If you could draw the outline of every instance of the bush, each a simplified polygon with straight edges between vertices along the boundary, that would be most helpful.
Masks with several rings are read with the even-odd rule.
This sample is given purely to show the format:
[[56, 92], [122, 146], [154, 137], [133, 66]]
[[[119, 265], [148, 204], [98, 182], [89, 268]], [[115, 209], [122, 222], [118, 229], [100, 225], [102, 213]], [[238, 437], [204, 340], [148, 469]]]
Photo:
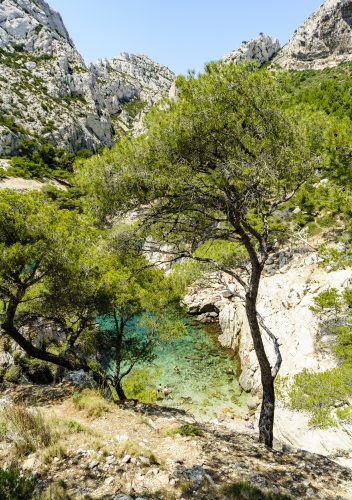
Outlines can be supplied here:
[[[336, 425], [337, 421], [334, 417], [333, 411], [337, 402], [342, 404], [348, 400], [352, 393], [352, 370], [350, 366], [343, 365], [339, 367], [319, 373], [315, 373], [305, 370], [294, 376], [294, 382], [289, 392], [290, 402], [292, 408], [298, 410], [303, 410], [311, 413], [311, 418], [309, 422], [312, 427], [324, 428]], [[344, 417], [341, 414], [340, 418]]]
[[15, 446], [16, 451], [19, 456], [23, 456], [29, 454], [52, 444], [54, 440], [54, 436], [48, 425], [45, 421], [41, 413], [37, 411], [31, 411], [21, 406], [12, 406], [6, 410], [5, 421], [8, 427], [7, 435]]
[[89, 417], [94, 417], [98, 418], [104, 413], [110, 411], [110, 405], [96, 390], [86, 388], [82, 392], [73, 394], [72, 399], [74, 406], [79, 410], [83, 411]]
[[3, 378], [4, 378], [4, 381], [12, 383], [17, 383], [20, 381], [21, 373], [21, 369], [18, 365], [14, 365], [9, 368], [6, 371]]
[[136, 369], [123, 380], [123, 388], [128, 399], [136, 399], [141, 402], [146, 403], [152, 403], [158, 401], [158, 394], [156, 384], [158, 378], [160, 374], [157, 369], [142, 368], [140, 369]]
[[34, 497], [34, 492], [36, 485], [35, 479], [30, 479], [23, 477], [17, 469], [10, 467], [9, 469], [5, 470], [0, 469], [0, 496], [1, 500], [29, 500]]
[[183, 436], [187, 436], [192, 437], [201, 436], [203, 435], [203, 431], [197, 426], [192, 424], [184, 424], [180, 426], [169, 430], [166, 433], [167, 436], [172, 436], [177, 434]]
[[[41, 144], [35, 141], [28, 139], [24, 139], [19, 143], [18, 150], [18, 155], [12, 158], [11, 166], [6, 173], [16, 176], [21, 176], [25, 178], [37, 178], [41, 179], [45, 177], [52, 177], [69, 178], [73, 172], [73, 165], [76, 158], [76, 155], [72, 153], [68, 153], [63, 149], [56, 146], [50, 143], [45, 143]], [[77, 154], [78, 158], [86, 158], [90, 155], [86, 150], [82, 150]], [[47, 131], [51, 131], [53, 126], [47, 123]], [[1, 124], [1, 115], [0, 117], [0, 125]]]

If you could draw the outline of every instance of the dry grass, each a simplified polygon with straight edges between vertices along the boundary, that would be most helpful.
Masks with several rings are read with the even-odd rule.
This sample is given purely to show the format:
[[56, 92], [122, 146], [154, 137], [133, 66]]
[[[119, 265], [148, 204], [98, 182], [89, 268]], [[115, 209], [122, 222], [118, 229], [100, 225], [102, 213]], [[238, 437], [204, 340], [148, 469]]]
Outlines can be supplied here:
[[83, 411], [86, 416], [92, 418], [96, 418], [100, 417], [103, 413], [111, 411], [111, 406], [96, 390], [92, 389], [85, 389], [79, 393], [75, 393], [72, 397], [73, 404], [77, 410]]
[[40, 500], [73, 500], [71, 496], [69, 496], [66, 492], [65, 486], [60, 484], [51, 484], [40, 496]]
[[39, 458], [40, 458], [43, 463], [50, 463], [52, 462], [54, 458], [63, 459], [67, 457], [67, 452], [61, 442], [57, 442], [45, 448], [41, 453]]
[[128, 440], [123, 443], [119, 445], [115, 446], [114, 450], [116, 455], [120, 457], [127, 455], [138, 457], [144, 457], [149, 459], [151, 463], [155, 463], [155, 464], [159, 463], [154, 453], [150, 450], [141, 446], [133, 440]]
[[21, 406], [12, 406], [6, 410], [5, 418], [5, 422], [7, 429], [6, 435], [14, 445], [18, 457], [22, 457], [50, 445], [54, 442], [56, 437], [48, 424], [44, 419], [42, 414], [36, 410], [28, 410]]

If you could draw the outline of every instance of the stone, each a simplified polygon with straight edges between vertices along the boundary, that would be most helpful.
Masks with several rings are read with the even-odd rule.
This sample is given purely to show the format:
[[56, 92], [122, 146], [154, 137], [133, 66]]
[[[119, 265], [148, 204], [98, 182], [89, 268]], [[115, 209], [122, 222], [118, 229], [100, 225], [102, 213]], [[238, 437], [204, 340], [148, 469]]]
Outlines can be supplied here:
[[79, 371], [73, 371], [68, 373], [63, 379], [64, 382], [69, 382], [78, 387], [83, 388], [87, 387], [92, 388], [97, 387], [97, 383], [93, 378], [92, 373], [88, 373], [82, 370], [77, 370]]
[[35, 455], [31, 455], [23, 461], [21, 466], [23, 470], [34, 472], [41, 466], [41, 462], [37, 459]]
[[343, 62], [352, 60], [352, 0], [326, 0], [295, 32], [289, 41], [277, 55], [274, 59], [273, 63], [288, 69], [304, 70], [305, 69], [320, 69], [335, 66]]
[[151, 462], [149, 458], [142, 456], [141, 457], [140, 455], [139, 460], [141, 463], [142, 464], [146, 466], [150, 466], [151, 464]]
[[260, 66], [271, 60], [274, 55], [280, 50], [280, 44], [278, 40], [264, 34], [260, 34], [257, 38], [252, 40], [243, 42], [239, 48], [223, 57], [223, 61], [226, 63], [239, 63], [245, 60], [251, 60], [256, 61]]
[[[0, 156], [15, 154], [22, 138], [40, 136], [70, 151], [82, 149], [97, 150], [100, 146], [112, 146], [115, 130], [134, 130], [136, 134], [143, 131], [141, 120], [143, 115], [156, 102], [169, 93], [176, 76], [167, 68], [156, 63], [144, 55], [120, 54], [110, 61], [105, 59], [87, 67], [69, 35], [61, 17], [43, 0], [8, 0], [0, 3], [0, 48], [6, 51], [6, 59], [11, 62], [11, 58], [16, 57], [16, 63], [22, 66], [21, 72], [10, 64], [0, 63], [0, 88], [2, 99], [0, 112], [14, 119], [17, 125], [24, 127], [22, 132], [16, 127], [0, 126]], [[131, 112], [124, 110], [124, 105], [132, 101], [137, 101]], [[19, 89], [24, 101], [19, 96]]]
[[88, 467], [91, 469], [92, 469], [96, 468], [99, 464], [99, 461], [95, 460], [91, 461], [93, 462], [90, 462]]
[[116, 457], [112, 456], [108, 456], [106, 459], [106, 463], [109, 465], [116, 465], [118, 463]]
[[130, 456], [132, 455], [126, 455], [122, 458], [121, 463], [122, 464], [126, 464], [130, 462], [132, 457]]
[[2, 411], [4, 410], [10, 406], [12, 406], [14, 403], [13, 397], [10, 394], [6, 394], [0, 398], [0, 411]]
[[123, 443], [127, 441], [128, 441], [129, 437], [128, 434], [122, 434], [120, 435], [116, 435], [114, 439], [119, 443]]
[[254, 396], [250, 396], [252, 397], [249, 397], [246, 403], [249, 410], [256, 410], [260, 404], [261, 402], [259, 398]]

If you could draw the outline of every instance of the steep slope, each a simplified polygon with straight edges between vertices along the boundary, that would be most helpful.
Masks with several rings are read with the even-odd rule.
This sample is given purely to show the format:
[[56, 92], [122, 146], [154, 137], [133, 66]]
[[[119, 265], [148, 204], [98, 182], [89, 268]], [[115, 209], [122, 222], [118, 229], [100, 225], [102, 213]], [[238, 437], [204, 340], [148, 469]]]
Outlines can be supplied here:
[[[156, 63], [146, 56], [121, 53], [111, 60], [101, 59], [95, 64], [90, 66], [90, 70], [96, 79], [107, 110], [112, 117], [116, 134], [121, 129], [126, 131], [133, 128], [138, 130], [141, 116], [154, 104], [169, 92], [171, 86], [176, 76], [167, 68]], [[127, 102], [132, 104], [126, 106]]]
[[317, 11], [313, 13], [295, 33], [288, 43], [281, 51], [273, 61], [284, 68], [293, 69], [319, 69], [334, 66], [342, 62], [352, 60], [352, 0], [327, 0]]
[[55, 12], [42, 0], [6, 0], [0, 4], [0, 35], [1, 41], [0, 66], [1, 112], [0, 154], [11, 154], [16, 148], [19, 140], [25, 135], [36, 137], [42, 137], [70, 150], [85, 148], [93, 149], [102, 144], [111, 144], [112, 133], [110, 119], [104, 108], [104, 104], [96, 87], [95, 77], [89, 72], [69, 36], [59, 14]]
[[[328, 267], [321, 267], [319, 254], [310, 247], [298, 245], [279, 252], [273, 256], [266, 267], [259, 293], [258, 309], [268, 328], [278, 337], [283, 361], [280, 371], [280, 375], [288, 386], [282, 387], [275, 412], [274, 436], [282, 442], [311, 452], [332, 456], [351, 468], [352, 456], [350, 452], [352, 445], [351, 431], [352, 427], [350, 422], [340, 422], [338, 426], [326, 429], [313, 429], [308, 425], [309, 414], [291, 410], [284, 396], [290, 385], [295, 374], [305, 369], [315, 372], [322, 372], [338, 365], [338, 360], [331, 350], [331, 336], [321, 329], [319, 317], [310, 309], [314, 304], [314, 298], [321, 292], [330, 288], [342, 290], [351, 282], [352, 274], [351, 269], [332, 270]], [[244, 306], [241, 300], [231, 294], [238, 291], [235, 281], [227, 279], [228, 289], [222, 284], [214, 284], [208, 288], [202, 289], [198, 287], [191, 288], [184, 300], [189, 312], [195, 315], [202, 322], [211, 320], [209, 315], [199, 313], [204, 310], [216, 310], [219, 314], [219, 322], [222, 332], [218, 339], [223, 346], [233, 349], [239, 357], [241, 364], [240, 384], [244, 390], [250, 392], [252, 396], [248, 401], [249, 413], [253, 414], [255, 429], [259, 415], [254, 416], [261, 399], [261, 388], [259, 367], [248, 325]], [[271, 364], [274, 365], [276, 359], [272, 342], [266, 335], [263, 339]], [[229, 428], [235, 428], [229, 419], [227, 423]]]
[[[193, 498], [219, 500], [239, 498], [287, 500], [291, 498], [347, 499], [352, 497], [352, 472], [324, 457], [304, 452], [284, 449], [273, 451], [258, 443], [254, 432], [227, 431], [223, 426], [197, 423], [191, 415], [172, 408], [142, 404], [123, 408], [103, 400], [95, 393], [84, 391], [79, 395], [73, 386], [63, 384], [49, 387], [31, 386], [3, 387], [0, 410], [5, 410], [5, 415], [14, 415], [20, 410], [13, 403], [25, 404], [27, 409], [40, 411], [46, 431], [51, 430], [51, 447], [40, 441], [40, 428], [30, 428], [32, 441], [38, 445], [31, 453], [15, 457], [19, 467], [26, 475], [32, 474], [38, 478], [38, 489], [47, 491], [44, 498], [78, 498], [129, 500], [145, 498], [163, 500], [178, 498]], [[14, 433], [10, 429], [0, 434], [0, 466], [8, 464], [16, 452], [16, 445], [22, 437], [21, 431]], [[84, 403], [89, 395], [95, 406], [92, 413]], [[28, 413], [22, 409], [20, 414], [25, 423]], [[190, 433], [192, 429], [200, 430], [199, 435]], [[80, 411], [74, 401], [81, 401]]]
[[[156, 64], [144, 56], [129, 56], [125, 54], [111, 61], [98, 62], [96, 66], [87, 67], [71, 40], [59, 14], [52, 10], [44, 0], [4, 0], [0, 4], [0, 156], [15, 153], [19, 142], [24, 136], [48, 140], [71, 151], [75, 151], [84, 148], [95, 150], [103, 145], [112, 145], [114, 133], [111, 116], [122, 111], [121, 104], [137, 98], [150, 104], [155, 102], [171, 86], [174, 76], [171, 71]], [[133, 123], [136, 117], [127, 113], [125, 121]]]

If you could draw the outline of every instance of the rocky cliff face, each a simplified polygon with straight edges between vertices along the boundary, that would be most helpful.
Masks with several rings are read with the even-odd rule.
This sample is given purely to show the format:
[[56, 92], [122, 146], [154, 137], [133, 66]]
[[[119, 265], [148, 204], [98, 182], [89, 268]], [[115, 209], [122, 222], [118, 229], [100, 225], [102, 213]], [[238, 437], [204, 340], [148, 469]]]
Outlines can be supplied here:
[[[154, 63], [144, 56], [133, 56], [123, 55], [110, 62], [100, 62], [95, 66], [87, 68], [82, 58], [75, 48], [59, 14], [52, 10], [44, 0], [4, 0], [0, 4], [0, 156], [15, 153], [19, 141], [24, 137], [43, 138], [72, 151], [84, 148], [93, 150], [103, 145], [112, 145], [114, 130], [111, 115], [122, 111], [121, 104], [137, 98], [149, 104], [155, 102], [172, 83], [174, 76], [170, 71]], [[125, 120], [133, 122], [135, 116], [130, 116], [128, 112]]]
[[132, 129], [137, 132], [141, 129], [141, 117], [169, 91], [175, 79], [175, 75], [167, 68], [156, 63], [146, 56], [123, 53], [111, 60], [103, 59], [90, 66], [90, 71], [96, 79], [107, 110], [113, 119], [115, 133], [119, 133], [119, 128], [124, 131]]
[[229, 63], [238, 63], [247, 60], [252, 60], [257, 61], [260, 66], [271, 60], [274, 55], [280, 50], [280, 44], [278, 40], [264, 34], [260, 34], [257, 38], [252, 40], [243, 42], [239, 48], [223, 57], [224, 62]]
[[[337, 365], [329, 347], [330, 338], [320, 334], [319, 319], [310, 309], [315, 295], [329, 288], [335, 288], [339, 290], [351, 285], [352, 275], [350, 270], [333, 271], [319, 267], [319, 256], [307, 248], [279, 251], [269, 262], [261, 284], [258, 303], [258, 309], [266, 324], [279, 340], [283, 361], [279, 376], [290, 379], [305, 368], [315, 371], [323, 371]], [[236, 291], [236, 284], [228, 280], [228, 288], [220, 284], [214, 284], [209, 288], [192, 288], [184, 301], [190, 313], [197, 314], [200, 321], [211, 321], [212, 317], [217, 316], [222, 331], [219, 340], [223, 346], [231, 348], [239, 355], [241, 363], [240, 383], [243, 389], [253, 395], [248, 404], [254, 409], [260, 402], [261, 387], [259, 368], [250, 333], [243, 303], [239, 299], [232, 296], [229, 290]], [[279, 402], [276, 412], [275, 423], [275, 437], [290, 445], [317, 453], [331, 454], [349, 450], [352, 446], [351, 424], [331, 430], [310, 430], [308, 424], [308, 418], [305, 414], [291, 411]], [[272, 343], [268, 337], [263, 336], [264, 344], [272, 365], [276, 362]]]
[[285, 68], [296, 69], [320, 69], [326, 67], [335, 66], [339, 63], [352, 60], [352, 0], [327, 0], [317, 11], [313, 13], [295, 33], [289, 42], [281, 51], [274, 60], [275, 63]]

